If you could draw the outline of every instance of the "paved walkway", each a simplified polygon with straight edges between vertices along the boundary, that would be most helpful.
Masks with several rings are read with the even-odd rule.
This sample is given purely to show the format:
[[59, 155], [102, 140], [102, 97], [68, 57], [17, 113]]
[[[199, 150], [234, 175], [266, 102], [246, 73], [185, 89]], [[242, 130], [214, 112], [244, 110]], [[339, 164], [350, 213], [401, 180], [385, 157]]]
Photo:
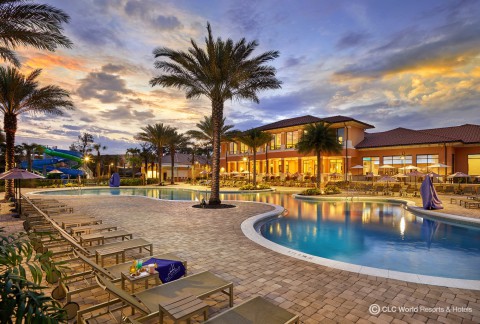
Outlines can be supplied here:
[[[190, 273], [208, 270], [234, 282], [235, 305], [254, 295], [264, 296], [275, 303], [300, 315], [303, 323], [455, 323], [480, 323], [480, 291], [475, 291], [423, 285], [352, 273], [322, 266], [291, 258], [264, 248], [248, 240], [240, 230], [240, 223], [247, 218], [271, 210], [271, 206], [247, 202], [234, 202], [239, 208], [224, 210], [191, 209], [192, 202], [179, 202], [161, 201], [139, 197], [86, 197], [58, 198], [74, 207], [77, 211], [99, 217], [106, 223], [115, 224], [134, 233], [134, 237], [141, 237], [154, 242], [154, 253], [174, 252], [188, 261]], [[227, 309], [227, 297], [220, 296], [206, 300], [212, 307], [212, 313]], [[82, 308], [95, 302], [101, 295], [98, 290], [82, 293], [79, 300]], [[374, 316], [368, 312], [371, 304], [377, 304], [381, 307], [398, 308], [393, 312], [383, 312]], [[412, 307], [409, 311], [399, 312], [398, 307]], [[434, 310], [413, 310], [421, 307], [438, 309]]]

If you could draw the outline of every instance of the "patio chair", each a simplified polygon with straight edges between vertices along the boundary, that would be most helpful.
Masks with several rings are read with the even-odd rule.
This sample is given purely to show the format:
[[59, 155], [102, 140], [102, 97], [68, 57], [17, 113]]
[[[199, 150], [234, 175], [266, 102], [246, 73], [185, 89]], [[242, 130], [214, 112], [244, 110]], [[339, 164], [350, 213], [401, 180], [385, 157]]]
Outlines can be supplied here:
[[[121, 289], [100, 274], [96, 274], [96, 279], [99, 286], [113, 295], [117, 297], [116, 299], [78, 311], [77, 317], [77, 323], [85, 323], [83, 315], [115, 304], [122, 303], [142, 313], [142, 320], [150, 319], [159, 315], [159, 304], [168, 302], [177, 299], [181, 296], [190, 295], [194, 296], [200, 299], [206, 298], [216, 293], [221, 292], [229, 296], [229, 306], [233, 307], [233, 283], [225, 280], [209, 271], [205, 271], [176, 280], [162, 285], [147, 289], [132, 295]], [[98, 316], [97, 313], [94, 317]]]
[[455, 190], [453, 185], [450, 185], [445, 187], [445, 192], [443, 192], [447, 195], [451, 195], [455, 194]]
[[275, 305], [261, 297], [254, 297], [204, 322], [206, 324], [227, 324], [231, 323], [240, 324], [286, 324], [299, 323], [299, 316], [288, 311], [280, 307]]

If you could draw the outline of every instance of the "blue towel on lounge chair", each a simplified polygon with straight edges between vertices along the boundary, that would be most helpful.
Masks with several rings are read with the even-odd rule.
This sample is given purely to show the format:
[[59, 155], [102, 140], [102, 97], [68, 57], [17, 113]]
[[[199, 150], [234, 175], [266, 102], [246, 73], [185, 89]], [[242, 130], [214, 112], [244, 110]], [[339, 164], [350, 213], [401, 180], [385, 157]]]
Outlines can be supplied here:
[[156, 263], [158, 267], [154, 269], [159, 273], [159, 277], [163, 284], [180, 278], [185, 275], [185, 268], [182, 262], [178, 261], [161, 259], [151, 258], [142, 263], [144, 266]]

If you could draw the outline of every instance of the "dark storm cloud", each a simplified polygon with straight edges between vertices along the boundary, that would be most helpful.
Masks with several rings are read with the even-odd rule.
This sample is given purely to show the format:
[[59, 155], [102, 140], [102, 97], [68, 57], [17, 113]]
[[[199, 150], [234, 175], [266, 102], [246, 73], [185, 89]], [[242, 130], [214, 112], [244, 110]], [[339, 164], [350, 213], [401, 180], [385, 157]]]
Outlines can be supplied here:
[[153, 27], [162, 30], [172, 30], [182, 28], [182, 24], [177, 17], [171, 15], [169, 16], [159, 15], [155, 13], [155, 4], [149, 1], [129, 0], [125, 5], [125, 13], [130, 16], [139, 18], [146, 22]]
[[79, 120], [87, 123], [90, 123], [96, 121], [92, 118], [88, 117], [83, 117], [79, 118]]
[[125, 106], [120, 106], [112, 110], [104, 111], [100, 112], [100, 116], [106, 119], [113, 120], [120, 120], [131, 121], [132, 119], [137, 120], [142, 120], [144, 121], [149, 119], [155, 117], [155, 116], [151, 110], [143, 111], [135, 110], [129, 105], [123, 105]]
[[341, 50], [349, 48], [358, 46], [363, 45], [367, 42], [369, 38], [369, 34], [361, 32], [349, 32], [339, 39], [336, 45], [336, 48]]
[[117, 73], [125, 70], [125, 67], [121, 65], [109, 63], [110, 64], [103, 65], [101, 69], [103, 72], [110, 73]]
[[[399, 72], [428, 66], [441, 67], [453, 67], [463, 65], [468, 63], [480, 53], [480, 22], [465, 22], [463, 23], [453, 23], [440, 27], [425, 42], [417, 43], [418, 39], [414, 37], [409, 38], [410, 46], [406, 48], [395, 47], [392, 43], [387, 44], [372, 52], [374, 56], [354, 64], [350, 65], [335, 74], [339, 76], [360, 77], [370, 77], [374, 78], [391, 73]], [[391, 51], [384, 51], [386, 46], [391, 48]]]
[[296, 57], [290, 56], [292, 57], [287, 58], [283, 67], [285, 68], [289, 68], [294, 67], [300, 65], [304, 60], [305, 62], [305, 56]]
[[62, 126], [62, 127], [69, 130], [82, 130], [86, 127], [85, 126], [73, 125], [66, 125], [68, 124]]
[[80, 80], [80, 86], [77, 90], [77, 94], [83, 99], [90, 99], [95, 98], [104, 103], [112, 103], [121, 100], [123, 95], [132, 93], [132, 91], [126, 88], [126, 82], [118, 76], [102, 72], [90, 72], [85, 79]]

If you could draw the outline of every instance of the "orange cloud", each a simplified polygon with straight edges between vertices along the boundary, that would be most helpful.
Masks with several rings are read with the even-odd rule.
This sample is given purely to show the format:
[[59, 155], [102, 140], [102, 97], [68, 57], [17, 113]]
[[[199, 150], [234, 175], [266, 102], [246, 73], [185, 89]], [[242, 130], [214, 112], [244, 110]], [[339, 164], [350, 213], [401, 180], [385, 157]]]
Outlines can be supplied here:
[[62, 56], [51, 54], [36, 53], [32, 56], [28, 57], [26, 62], [24, 64], [26, 67], [34, 69], [40, 68], [44, 69], [49, 68], [61, 67], [69, 70], [84, 71], [88, 70], [84, 63], [86, 63], [82, 60], [66, 56]]

